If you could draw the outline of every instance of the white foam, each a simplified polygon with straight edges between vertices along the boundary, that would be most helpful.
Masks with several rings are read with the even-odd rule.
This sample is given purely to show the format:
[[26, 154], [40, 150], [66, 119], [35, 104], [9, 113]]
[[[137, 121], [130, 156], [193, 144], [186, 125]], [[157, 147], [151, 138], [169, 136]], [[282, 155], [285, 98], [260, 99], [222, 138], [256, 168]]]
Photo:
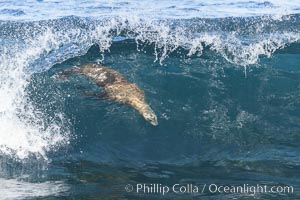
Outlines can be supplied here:
[[[136, 33], [136, 40], [139, 45], [139, 41], [141, 41], [143, 46], [145, 42], [154, 44], [154, 49], [155, 61], [159, 61], [161, 64], [168, 56], [168, 55], [178, 49], [178, 47], [183, 47], [189, 51], [187, 56], [191, 56], [195, 54], [202, 55], [205, 46], [222, 56], [229, 62], [244, 67], [249, 65], [258, 63], [260, 56], [271, 57], [276, 50], [286, 47], [286, 45], [300, 41], [300, 34], [296, 31], [277, 31], [266, 33], [259, 29], [261, 27], [254, 27], [257, 32], [249, 36], [241, 36], [238, 32], [239, 30], [224, 33], [223, 31], [205, 31], [199, 30], [190, 33], [189, 27], [178, 26], [174, 28], [166, 23], [160, 23], [149, 20], [143, 20], [143, 26], [138, 26], [135, 24], [142, 24], [137, 20], [131, 17], [126, 18], [129, 22], [131, 31]], [[270, 19], [262, 22], [266, 25], [278, 22], [278, 19]]]
[[5, 154], [14, 156], [18, 159], [23, 159], [32, 154], [47, 160], [46, 152], [55, 147], [68, 142], [68, 137], [69, 133], [65, 127], [61, 127], [62, 123], [65, 119], [61, 113], [57, 113], [60, 117], [61, 121], [55, 121], [51, 124], [46, 126], [44, 122], [44, 117], [42, 112], [36, 110], [26, 95], [25, 89], [29, 82], [30, 74], [25, 70], [33, 59], [39, 57], [42, 52], [51, 50], [51, 39], [47, 38], [52, 34], [46, 30], [45, 34], [26, 42], [25, 48], [24, 49], [17, 45], [17, 44], [5, 47], [7, 48], [1, 56], [0, 71], [0, 78], [1, 82], [0, 87], [0, 152]]

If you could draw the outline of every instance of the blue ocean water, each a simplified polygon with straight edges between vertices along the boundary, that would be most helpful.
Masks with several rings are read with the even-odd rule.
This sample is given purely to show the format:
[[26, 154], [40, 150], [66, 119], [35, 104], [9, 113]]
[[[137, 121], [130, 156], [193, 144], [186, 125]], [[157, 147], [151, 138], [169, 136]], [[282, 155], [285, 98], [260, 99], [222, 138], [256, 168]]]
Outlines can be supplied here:
[[[300, 199], [300, 144], [300, 4], [299, 0], [241, 1], [224, 0], [202, 1], [187, 0], [178, 2], [166, 0], [132, 1], [73, 1], [34, 0], [28, 1], [0, 1], [0, 182], [0, 199]], [[64, 80], [57, 76], [60, 71], [88, 63], [100, 64], [114, 69], [145, 91], [147, 101], [157, 114], [159, 125], [155, 127], [146, 122], [137, 111], [126, 105], [83, 95], [83, 91], [97, 92], [102, 91], [91, 80], [77, 73]], [[167, 186], [171, 189], [176, 184], [186, 187], [198, 187], [200, 191], [187, 190], [178, 193], [171, 191], [164, 195], [157, 191], [137, 190], [137, 184]], [[247, 186], [249, 190], [241, 192], [214, 191], [214, 185], [233, 188]], [[259, 192], [253, 189], [256, 185], [279, 188], [277, 192]], [[284, 187], [292, 187], [293, 191], [283, 191]]]

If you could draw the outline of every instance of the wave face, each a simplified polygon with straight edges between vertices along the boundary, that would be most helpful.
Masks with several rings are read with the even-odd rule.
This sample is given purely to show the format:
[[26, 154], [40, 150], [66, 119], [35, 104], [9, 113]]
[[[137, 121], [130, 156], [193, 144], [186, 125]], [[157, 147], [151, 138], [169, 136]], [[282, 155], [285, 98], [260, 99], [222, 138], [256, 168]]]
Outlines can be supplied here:
[[[271, 182], [275, 184], [299, 185], [300, 177], [295, 173], [299, 167], [299, 133], [300, 128], [299, 93], [300, 16], [297, 1], [241, 1], [179, 2], [154, 0], [146, 2], [135, 1], [125, 2], [113, 1], [96, 3], [91, 1], [74, 4], [69, 2], [41, 1], [23, 3], [18, 1], [0, 2], [0, 182], [8, 187], [5, 199], [48, 197], [59, 198], [67, 196], [96, 198], [97, 186], [103, 188], [101, 195], [115, 199], [116, 192], [120, 197], [137, 198], [124, 193], [123, 184], [132, 182], [156, 182], [163, 180], [168, 184], [172, 184], [172, 180], [202, 184], [211, 178], [225, 184], [242, 184], [241, 179], [248, 180], [251, 173], [255, 175], [249, 183]], [[148, 101], [158, 115], [159, 127], [151, 127], [130, 107], [111, 102], [85, 97], [81, 91], [86, 90], [100, 92], [98, 88], [89, 80], [79, 75], [72, 75], [66, 80], [59, 79], [56, 75], [60, 70], [87, 63], [101, 63], [118, 71], [145, 91]], [[276, 199], [275, 195], [259, 194], [264, 199]], [[225, 199], [242, 198], [243, 195], [225, 195]], [[19, 183], [29, 189], [25, 191], [15, 188]], [[40, 194], [34, 195], [37, 191], [36, 187], [42, 187]]]

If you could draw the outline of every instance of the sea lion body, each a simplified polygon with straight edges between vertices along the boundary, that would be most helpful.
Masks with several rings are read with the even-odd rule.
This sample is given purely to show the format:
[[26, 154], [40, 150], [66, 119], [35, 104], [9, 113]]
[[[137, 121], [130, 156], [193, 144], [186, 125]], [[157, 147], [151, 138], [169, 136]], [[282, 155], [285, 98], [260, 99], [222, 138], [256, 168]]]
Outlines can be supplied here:
[[106, 67], [101, 66], [94, 64], [84, 65], [79, 67], [75, 67], [71, 69], [73, 72], [77, 72], [81, 73], [90, 78], [99, 86], [103, 88], [104, 92], [102, 94], [94, 95], [100, 97], [113, 101], [115, 101], [132, 106], [134, 108], [150, 123], [155, 126], [158, 125], [157, 119], [156, 115], [145, 100], [145, 95], [143, 91], [135, 84], [128, 81], [123, 75], [116, 71]]

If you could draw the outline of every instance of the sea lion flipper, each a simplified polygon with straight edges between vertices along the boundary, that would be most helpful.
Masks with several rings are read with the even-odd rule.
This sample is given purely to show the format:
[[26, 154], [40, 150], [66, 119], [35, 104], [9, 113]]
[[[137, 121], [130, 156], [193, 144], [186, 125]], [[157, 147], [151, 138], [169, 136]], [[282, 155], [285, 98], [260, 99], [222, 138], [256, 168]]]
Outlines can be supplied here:
[[92, 93], [85, 91], [83, 91], [83, 94], [87, 96], [90, 96], [103, 99], [109, 99], [108, 95], [106, 95], [108, 94], [104, 92], [98, 93]]
[[75, 73], [81, 73], [82, 70], [80, 70], [82, 69], [76, 66], [74, 66], [74, 67], [66, 69], [62, 71], [58, 72], [58, 77], [62, 79], [63, 78], [67, 78], [71, 75]]

